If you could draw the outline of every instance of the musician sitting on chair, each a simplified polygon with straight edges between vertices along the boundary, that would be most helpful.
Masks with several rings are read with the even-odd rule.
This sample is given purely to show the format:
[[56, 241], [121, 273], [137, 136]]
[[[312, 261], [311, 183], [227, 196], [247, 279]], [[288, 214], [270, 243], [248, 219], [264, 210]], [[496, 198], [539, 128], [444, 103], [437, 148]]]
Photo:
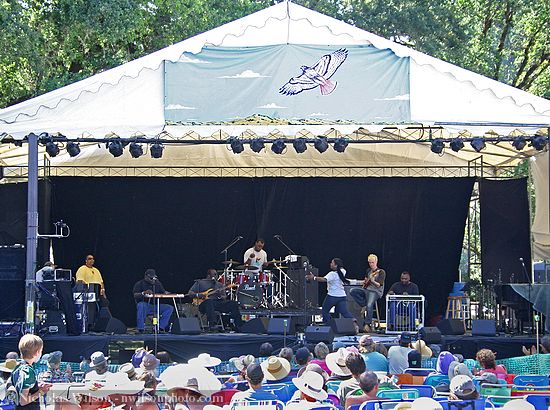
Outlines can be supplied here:
[[[213, 330], [216, 322], [216, 316], [215, 312], [229, 313], [231, 318], [237, 331], [239, 331], [243, 323], [237, 302], [231, 300], [227, 300], [225, 292], [226, 287], [216, 280], [217, 273], [215, 269], [208, 269], [206, 278], [197, 280], [190, 289], [189, 294], [194, 297], [199, 305], [199, 311], [207, 316], [208, 323], [210, 330]], [[211, 290], [207, 295], [204, 294]]]
[[370, 332], [370, 328], [372, 321], [374, 306], [377, 300], [382, 297], [384, 289], [384, 283], [386, 274], [384, 270], [378, 267], [378, 257], [371, 253], [368, 257], [369, 268], [366, 273], [363, 285], [363, 289], [355, 288], [350, 291], [350, 296], [361, 306], [366, 308], [365, 326], [364, 329], [365, 332]]
[[[147, 315], [152, 313], [156, 315], [157, 307], [154, 298], [145, 296], [147, 295], [160, 294], [165, 294], [169, 293], [165, 289], [157, 277], [155, 269], [147, 269], [145, 272], [144, 278], [136, 283], [133, 288], [133, 293], [136, 304], [137, 316], [137, 328], [140, 333], [144, 331], [145, 320]], [[168, 330], [170, 319], [174, 309], [171, 305], [159, 303], [159, 328], [164, 331]]]
[[400, 277], [400, 281], [393, 284], [388, 291], [388, 294], [405, 295], [419, 295], [419, 289], [417, 285], [411, 281], [410, 273], [407, 271], [403, 271]]

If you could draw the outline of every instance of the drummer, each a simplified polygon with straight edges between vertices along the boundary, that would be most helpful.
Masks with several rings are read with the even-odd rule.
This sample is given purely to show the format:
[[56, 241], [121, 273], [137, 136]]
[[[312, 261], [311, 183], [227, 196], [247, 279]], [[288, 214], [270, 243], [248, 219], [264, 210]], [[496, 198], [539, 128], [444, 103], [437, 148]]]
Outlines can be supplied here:
[[255, 243], [253, 247], [249, 248], [244, 254], [244, 265], [250, 270], [257, 270], [261, 271], [268, 263], [267, 254], [264, 248], [265, 242], [262, 238], [258, 238]]

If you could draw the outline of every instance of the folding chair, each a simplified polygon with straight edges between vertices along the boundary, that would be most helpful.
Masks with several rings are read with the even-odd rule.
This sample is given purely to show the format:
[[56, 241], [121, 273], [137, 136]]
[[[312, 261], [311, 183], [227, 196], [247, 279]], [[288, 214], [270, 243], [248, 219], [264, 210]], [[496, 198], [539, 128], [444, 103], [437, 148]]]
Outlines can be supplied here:
[[428, 397], [432, 398], [436, 395], [436, 391], [434, 387], [429, 385], [410, 385], [402, 384], [401, 387], [403, 389], [413, 389], [418, 391], [419, 393], [419, 397]]
[[284, 410], [284, 405], [281, 401], [275, 400], [269, 401], [245, 401], [234, 403], [230, 410]]
[[377, 397], [381, 398], [392, 399], [397, 399], [401, 400], [414, 399], [420, 397], [419, 391], [415, 389], [406, 389], [400, 388], [402, 389], [386, 390], [377, 392]]
[[547, 386], [550, 384], [548, 375], [517, 375], [513, 380], [513, 384], [517, 386]]

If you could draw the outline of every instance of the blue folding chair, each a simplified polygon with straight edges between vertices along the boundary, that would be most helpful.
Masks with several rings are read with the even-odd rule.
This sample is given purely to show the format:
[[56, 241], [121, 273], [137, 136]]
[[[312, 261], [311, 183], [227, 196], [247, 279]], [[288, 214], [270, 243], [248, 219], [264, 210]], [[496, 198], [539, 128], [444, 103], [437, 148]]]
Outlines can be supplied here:
[[439, 386], [440, 385], [449, 385], [450, 383], [449, 377], [446, 375], [440, 374], [436, 374], [434, 375], [430, 375], [426, 377], [423, 384], [425, 385], [429, 385], [435, 387]]
[[399, 403], [406, 402], [412, 402], [412, 400], [383, 400], [385, 401], [379, 400], [381, 401], [367, 401], [360, 405], [359, 410], [390, 410], [395, 408]]
[[268, 401], [247, 401], [237, 402], [232, 405], [231, 410], [284, 410], [284, 405], [281, 401], [273, 400]]
[[415, 399], [421, 396], [420, 395], [419, 391], [415, 389], [407, 389], [399, 388], [401, 389], [385, 390], [377, 392], [377, 397], [381, 398], [394, 399], [404, 400], [411, 399]]
[[516, 386], [538, 386], [542, 387], [550, 385], [548, 375], [518, 375], [514, 377], [513, 384]]
[[419, 393], [419, 397], [429, 397], [431, 398], [435, 396], [436, 392], [435, 388], [433, 386], [429, 385], [414, 385], [402, 384], [400, 389], [413, 389], [418, 391]]
[[550, 406], [550, 395], [528, 395], [526, 399], [529, 403], [533, 404], [537, 410], [542, 409], [547, 410]]

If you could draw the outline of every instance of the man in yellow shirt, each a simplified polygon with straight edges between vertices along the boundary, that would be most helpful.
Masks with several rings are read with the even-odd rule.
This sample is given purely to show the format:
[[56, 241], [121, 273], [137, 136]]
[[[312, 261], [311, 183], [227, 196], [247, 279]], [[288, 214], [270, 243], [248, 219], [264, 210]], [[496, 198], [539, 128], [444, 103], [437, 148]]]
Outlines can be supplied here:
[[100, 285], [100, 295], [104, 298], [106, 297], [104, 283], [102, 276], [98, 268], [94, 267], [95, 260], [93, 255], [87, 255], [86, 257], [85, 264], [78, 269], [76, 273], [76, 283], [81, 282], [87, 285], [92, 284], [96, 284]]

